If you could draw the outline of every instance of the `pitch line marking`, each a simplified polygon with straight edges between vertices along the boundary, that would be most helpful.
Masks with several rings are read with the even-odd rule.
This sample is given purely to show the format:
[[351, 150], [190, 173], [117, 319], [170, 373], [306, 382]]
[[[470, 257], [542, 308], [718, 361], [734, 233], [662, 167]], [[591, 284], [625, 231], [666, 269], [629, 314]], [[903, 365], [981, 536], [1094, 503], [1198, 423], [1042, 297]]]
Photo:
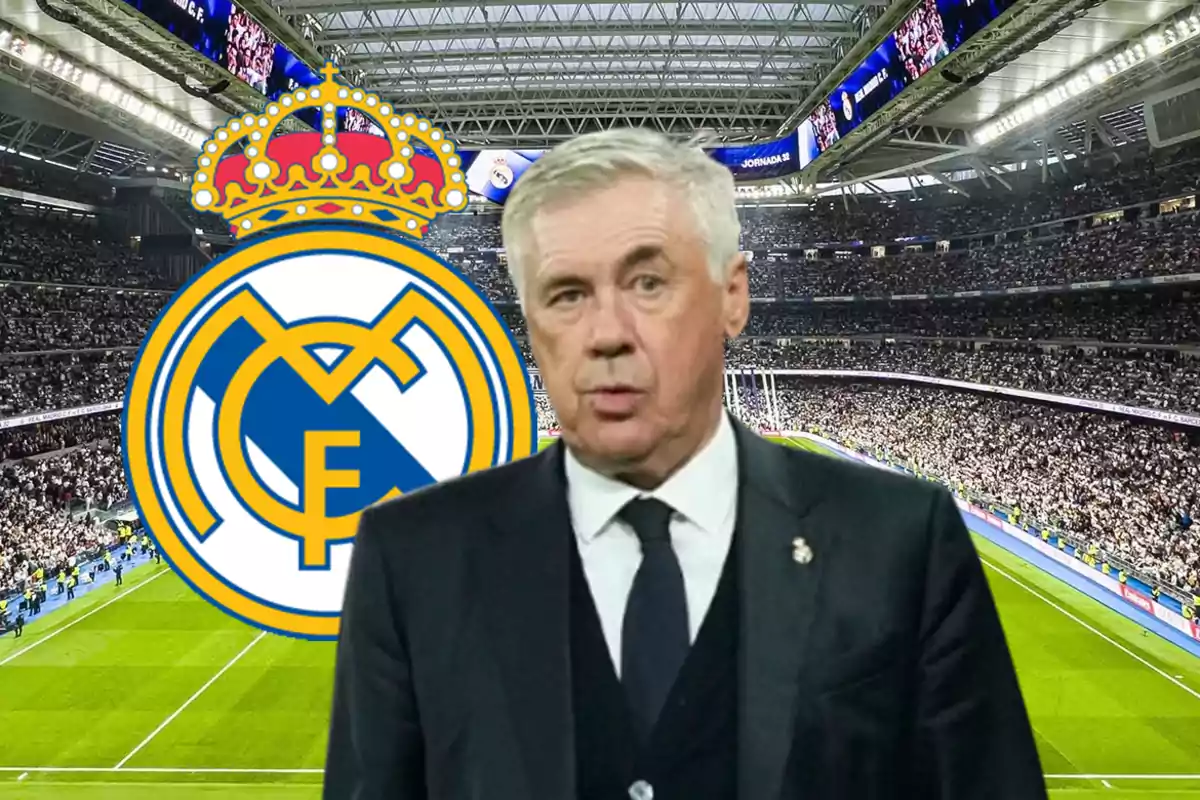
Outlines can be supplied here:
[[1110, 780], [1191, 780], [1195, 781], [1200, 780], [1200, 774], [1047, 774], [1043, 776], [1048, 779], [1071, 780], [1099, 780], [1103, 782]]
[[84, 614], [24, 648], [0, 660], [0, 668], [13, 660], [52, 639], [58, 635], [135, 591], [147, 585], [162, 576], [169, 573], [171, 569], [163, 569], [135, 586], [131, 587]]
[[[1200, 701], [1200, 693], [1185, 684], [1101, 631], [1081, 619], [1006, 571], [988, 560], [981, 557], [981, 562], [991, 569], [1027, 591], [1050, 606], [1114, 646]], [[1106, 776], [1110, 777], [1126, 777], [1124, 776]], [[1101, 780], [1103, 775], [1096, 778]]]
[[[136, 767], [121, 769], [123, 773], [200, 774], [324, 774], [324, 769], [308, 768], [282, 769], [260, 768], [192, 768], [170, 767]], [[0, 773], [24, 772], [29, 773], [110, 773], [114, 768], [96, 767], [0, 767]]]
[[259, 632], [259, 634], [227, 663], [141, 742], [114, 766], [111, 770], [121, 770], [125, 764], [151, 741], [177, 717], [193, 702], [211, 686], [252, 648], [267, 635], [267, 631]]
[[[121, 773], [168, 774], [227, 774], [234, 775], [309, 774], [314, 775], [323, 774], [325, 770], [318, 768], [221, 768], [207, 767], [197, 768], [175, 767], [134, 767], [121, 769]], [[1122, 780], [1171, 780], [1200, 781], [1200, 774], [1076, 774], [1044, 774], [1046, 779], [1091, 781]], [[96, 767], [40, 767], [20, 766], [14, 767], [0, 766], [0, 773], [48, 774], [61, 773], [99, 774], [112, 772], [114, 768]]]

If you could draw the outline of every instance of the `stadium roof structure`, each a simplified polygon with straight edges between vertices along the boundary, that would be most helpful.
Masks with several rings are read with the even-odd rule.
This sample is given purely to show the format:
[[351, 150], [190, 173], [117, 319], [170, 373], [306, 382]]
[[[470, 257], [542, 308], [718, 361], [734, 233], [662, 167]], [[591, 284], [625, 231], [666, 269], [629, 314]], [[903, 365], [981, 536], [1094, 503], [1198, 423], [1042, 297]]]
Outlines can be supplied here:
[[[1041, 0], [1016, 9], [1009, 19], [981, 33], [885, 109], [835, 145], [811, 166], [806, 180], [833, 177], [836, 186], [867, 185], [890, 178], [929, 176], [939, 183], [952, 183], [952, 175], [965, 171], [985, 177], [999, 174], [1003, 185], [1003, 165], [1036, 161], [1046, 173], [1052, 165], [1104, 151], [1119, 160], [1118, 148], [1147, 139], [1142, 102], [1148, 96], [1200, 75], [1198, 26], [1195, 22], [1200, 3], [1190, 0]], [[1155, 31], [1187, 25], [1189, 37], [1163, 53], [1146, 50]], [[1019, 116], [1021, 121], [997, 135], [996, 123]], [[1120, 61], [1120, 71], [1104, 69]]]
[[[705, 132], [710, 141], [751, 142], [789, 133], [915, 7], [920, 0], [804, 0], [795, 3], [691, 2], [579, 2], [536, 4], [474, 0], [238, 0], [275, 38], [312, 66], [333, 57], [351, 80], [430, 117], [463, 145], [540, 149], [582, 132], [617, 125], [648, 125], [683, 138]], [[1196, 0], [1017, 0], [1009, 13], [977, 35], [813, 162], [805, 174], [775, 182], [794, 192], [821, 181], [823, 188], [872, 185], [887, 178], [921, 175], [950, 183], [962, 169], [999, 175], [1003, 164], [1040, 157], [1043, 162], [1145, 139], [1140, 102], [1147, 91], [1188, 79], [1200, 35], [1160, 56], [1153, 53], [1114, 79], [1078, 94], [995, 136], [979, 138], [977, 133], [1098, 57], [1128, 47], [1150, 28], [1198, 7]], [[140, 163], [187, 167], [194, 156], [196, 141], [224, 118], [263, 105], [259, 94], [160, 29], [126, 2], [114, 0], [9, 0], [0, 6], [0, 107], [13, 118], [0, 119], [0, 147], [41, 144], [48, 155], [92, 152], [81, 168], [106, 174], [126, 174]], [[115, 87], [108, 95], [68, 79], [75, 68], [92, 69]], [[14, 48], [18, 35], [40, 42], [44, 58]]]
[[340, 65], [360, 71], [363, 84], [443, 123], [461, 143], [533, 149], [548, 146], [583, 132], [619, 125], [649, 126], [684, 137], [705, 129], [730, 142], [768, 138], [864, 35], [890, 0], [804, 0], [788, 3], [718, 1], [510, 3], [493, 0], [282, 0], [285, 13], [310, 16], [317, 29], [316, 44], [327, 52], [338, 52]]

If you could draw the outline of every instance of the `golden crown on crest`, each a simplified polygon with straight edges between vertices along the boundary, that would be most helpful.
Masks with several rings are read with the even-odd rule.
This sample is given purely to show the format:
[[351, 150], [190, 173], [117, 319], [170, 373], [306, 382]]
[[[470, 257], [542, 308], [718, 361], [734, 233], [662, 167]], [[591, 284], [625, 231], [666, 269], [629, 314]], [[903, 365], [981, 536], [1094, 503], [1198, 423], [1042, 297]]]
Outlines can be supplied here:
[[[399, 112], [374, 94], [333, 81], [339, 70], [329, 62], [321, 71], [324, 79], [320, 84], [294, 90], [267, 104], [265, 110], [231, 119], [203, 144], [192, 183], [192, 204], [197, 210], [218, 213], [230, 222], [234, 237], [240, 238], [282, 225], [316, 221], [347, 221], [380, 225], [420, 238], [437, 215], [466, 207], [467, 189], [456, 147], [429, 120], [413, 113]], [[287, 117], [306, 109], [320, 110], [320, 131], [273, 135]], [[339, 109], [355, 110], [374, 122], [382, 133], [336, 131]]]

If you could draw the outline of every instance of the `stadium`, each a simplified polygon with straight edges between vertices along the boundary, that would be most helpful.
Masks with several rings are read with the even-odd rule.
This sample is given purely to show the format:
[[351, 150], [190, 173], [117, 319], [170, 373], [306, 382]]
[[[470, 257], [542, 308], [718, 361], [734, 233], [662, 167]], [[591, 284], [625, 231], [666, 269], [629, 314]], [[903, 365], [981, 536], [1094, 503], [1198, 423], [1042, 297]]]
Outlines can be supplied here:
[[[122, 454], [122, 409], [131, 368], [148, 330], [178, 288], [235, 245], [227, 222], [190, 204], [199, 147], [219, 124], [317, 80], [320, 66], [332, 60], [346, 80], [433, 121], [458, 145], [471, 194], [466, 210], [435, 220], [421, 242], [483, 290], [524, 348], [524, 322], [507, 268], [499, 221], [507, 194], [543, 152], [579, 134], [617, 127], [647, 127], [703, 147], [734, 174], [753, 302], [747, 332], [727, 344], [726, 407], [770, 440], [944, 484], [960, 502], [1001, 614], [1052, 797], [1061, 800], [1200, 799], [1200, 223], [1200, 3], [1184, 0], [809, 0], [792, 3], [665, 2], [517, 4], [488, 0], [16, 0], [0, 5], [0, 739], [0, 798], [234, 798], [273, 800], [319, 797], [330, 713], [335, 644], [272, 635], [231, 618], [203, 600], [161, 560], [131, 501]], [[542, 447], [559, 428], [527, 349]], [[369, 119], [348, 112], [338, 131], [379, 132]], [[318, 122], [300, 114], [288, 122], [300, 131]]]

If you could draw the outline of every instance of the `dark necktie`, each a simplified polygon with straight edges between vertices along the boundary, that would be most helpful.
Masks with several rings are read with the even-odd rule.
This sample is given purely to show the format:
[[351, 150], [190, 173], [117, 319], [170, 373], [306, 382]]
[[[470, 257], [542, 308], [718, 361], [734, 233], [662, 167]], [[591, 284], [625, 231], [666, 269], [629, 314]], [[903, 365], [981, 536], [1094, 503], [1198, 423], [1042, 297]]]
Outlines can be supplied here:
[[622, 635], [622, 683], [625, 688], [639, 741], [644, 742], [655, 724], [690, 648], [687, 604], [682, 572], [670, 540], [669, 525], [672, 509], [657, 499], [645, 498], [631, 501], [619, 513], [619, 517], [631, 525], [641, 542], [643, 557], [632, 586], [624, 617]]

